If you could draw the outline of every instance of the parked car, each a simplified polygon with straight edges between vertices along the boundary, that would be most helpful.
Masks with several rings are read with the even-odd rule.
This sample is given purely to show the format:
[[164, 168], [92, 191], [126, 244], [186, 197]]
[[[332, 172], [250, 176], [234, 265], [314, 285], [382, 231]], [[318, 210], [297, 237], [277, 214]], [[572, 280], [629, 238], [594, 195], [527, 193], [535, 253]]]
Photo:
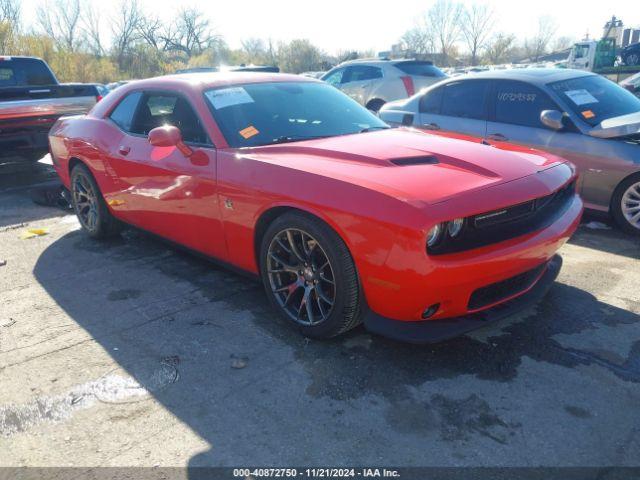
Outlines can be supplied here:
[[86, 84], [92, 88], [92, 92], [96, 98], [96, 102], [99, 101], [106, 96], [109, 92], [109, 90], [105, 85], [96, 83], [94, 84]]
[[372, 331], [413, 342], [437, 340], [481, 326], [515, 312], [538, 300], [551, 285], [561, 265], [556, 252], [578, 226], [583, 204], [575, 191], [575, 171], [570, 164], [557, 156], [511, 147], [488, 148], [475, 141], [449, 139], [414, 130], [392, 129], [366, 109], [331, 86], [299, 75], [230, 73], [209, 75], [179, 75], [134, 82], [114, 91], [85, 116], [60, 119], [50, 133], [53, 164], [64, 184], [71, 190], [75, 210], [84, 231], [96, 239], [117, 233], [122, 223], [131, 224], [260, 277], [272, 306], [307, 336], [326, 338], [345, 332], [362, 321]]
[[620, 56], [625, 65], [631, 66], [635, 66], [640, 65], [640, 42], [625, 46], [620, 52]]
[[621, 86], [637, 96], [640, 97], [640, 72], [626, 78], [620, 82], [620, 86]]
[[380, 111], [380, 117], [390, 123], [418, 126], [422, 128], [468, 134], [482, 139], [486, 143], [501, 146], [507, 144], [537, 148], [563, 156], [576, 165], [580, 175], [578, 188], [587, 208], [610, 213], [621, 227], [631, 233], [640, 234], [640, 100], [625, 89], [599, 75], [583, 71], [563, 69], [516, 69], [479, 73], [445, 82], [407, 100], [388, 104]]
[[40, 58], [0, 56], [0, 157], [16, 157], [29, 161], [40, 160], [48, 152], [47, 135], [49, 129], [60, 116], [85, 113], [96, 103], [96, 91], [91, 86], [83, 84], [60, 84], [47, 64]]
[[370, 110], [376, 112], [387, 102], [412, 96], [416, 91], [445, 79], [446, 75], [429, 61], [377, 59], [373, 60], [356, 60], [344, 62], [327, 72], [321, 79], [339, 89]]

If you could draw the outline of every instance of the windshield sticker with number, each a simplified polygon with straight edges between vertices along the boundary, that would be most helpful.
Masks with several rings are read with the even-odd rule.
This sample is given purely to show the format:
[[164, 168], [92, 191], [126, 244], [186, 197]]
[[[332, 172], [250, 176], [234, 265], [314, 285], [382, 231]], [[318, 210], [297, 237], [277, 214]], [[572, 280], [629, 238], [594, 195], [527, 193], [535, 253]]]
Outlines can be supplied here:
[[598, 103], [598, 100], [585, 89], [579, 89], [577, 90], [573, 90], [565, 91], [564, 93], [572, 102], [578, 106], [588, 104], [594, 103]]
[[521, 102], [535, 102], [537, 94], [533, 93], [527, 93], [507, 92], [503, 92], [498, 94], [498, 101]]
[[243, 87], [233, 87], [207, 91], [206, 95], [214, 108], [218, 110], [227, 107], [241, 104], [252, 103], [255, 101]]

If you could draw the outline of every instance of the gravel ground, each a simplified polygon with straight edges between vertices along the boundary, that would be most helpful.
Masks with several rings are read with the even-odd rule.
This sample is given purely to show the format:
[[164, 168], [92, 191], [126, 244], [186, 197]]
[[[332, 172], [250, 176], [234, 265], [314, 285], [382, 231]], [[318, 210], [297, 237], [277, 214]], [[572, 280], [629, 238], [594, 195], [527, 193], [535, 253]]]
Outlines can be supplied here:
[[[0, 262], [0, 325], [0, 466], [145, 466], [258, 465], [565, 466], [640, 466], [640, 242], [611, 229], [596, 230], [583, 226], [562, 252], [565, 267], [544, 302], [515, 318], [436, 346], [410, 346], [371, 335], [361, 328], [330, 342], [307, 341], [289, 328], [270, 309], [258, 283], [229, 272], [131, 229], [110, 242], [95, 242], [83, 234], [70, 212], [35, 205], [28, 199], [28, 185], [53, 178], [47, 166], [30, 169], [0, 166]], [[27, 228], [48, 228], [48, 235], [21, 240]]]

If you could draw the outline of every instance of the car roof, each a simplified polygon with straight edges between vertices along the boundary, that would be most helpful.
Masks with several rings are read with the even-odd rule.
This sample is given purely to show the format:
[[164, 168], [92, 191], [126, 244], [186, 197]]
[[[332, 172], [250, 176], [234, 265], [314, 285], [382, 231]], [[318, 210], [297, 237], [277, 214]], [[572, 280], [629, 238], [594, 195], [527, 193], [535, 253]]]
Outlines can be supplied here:
[[450, 81], [458, 81], [464, 79], [496, 79], [517, 80], [539, 86], [558, 81], [562, 81], [585, 76], [596, 76], [594, 73], [581, 70], [553, 68], [516, 68], [505, 70], [494, 70], [472, 73], [452, 78]]
[[430, 61], [424, 60], [419, 60], [411, 58], [397, 58], [393, 59], [387, 58], [362, 58], [360, 59], [348, 60], [343, 62], [338, 65], [339, 67], [355, 64], [362, 64], [385, 65], [394, 65], [399, 63], [412, 62], [417, 62], [429, 64], [433, 63]]
[[167, 75], [143, 80], [132, 81], [126, 84], [127, 89], [154, 88], [186, 88], [203, 90], [217, 87], [253, 83], [284, 82], [318, 82], [318, 80], [293, 74], [250, 72], [242, 72], [227, 71], [223, 72], [197, 72]]

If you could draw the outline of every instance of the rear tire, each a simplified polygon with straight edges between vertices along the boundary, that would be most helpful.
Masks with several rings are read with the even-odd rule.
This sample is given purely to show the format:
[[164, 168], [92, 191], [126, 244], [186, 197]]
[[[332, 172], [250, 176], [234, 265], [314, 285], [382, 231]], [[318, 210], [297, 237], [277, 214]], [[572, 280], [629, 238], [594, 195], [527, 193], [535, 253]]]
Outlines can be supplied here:
[[289, 323], [297, 327], [304, 336], [315, 338], [331, 338], [352, 329], [360, 323], [361, 294], [355, 264], [344, 242], [328, 225], [316, 218], [299, 212], [289, 212], [275, 219], [268, 227], [262, 239], [260, 249], [260, 271], [265, 290], [271, 304]]
[[640, 235], [640, 172], [629, 177], [619, 184], [614, 193], [612, 198], [611, 211], [616, 222], [624, 232], [634, 235]]
[[122, 229], [122, 225], [116, 218], [111, 215], [94, 178], [88, 167], [83, 164], [78, 164], [72, 169], [71, 176], [71, 193], [72, 205], [80, 223], [84, 231], [94, 238], [99, 239], [111, 237], [118, 234]]

